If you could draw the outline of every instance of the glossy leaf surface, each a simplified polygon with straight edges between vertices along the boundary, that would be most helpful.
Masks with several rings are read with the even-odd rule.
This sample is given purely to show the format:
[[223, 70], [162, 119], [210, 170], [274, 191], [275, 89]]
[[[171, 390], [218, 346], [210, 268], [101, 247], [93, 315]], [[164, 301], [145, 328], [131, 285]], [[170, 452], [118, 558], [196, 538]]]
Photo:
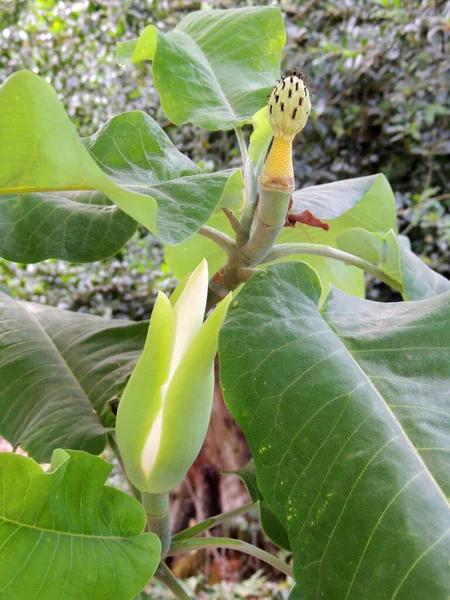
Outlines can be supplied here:
[[221, 380], [225, 399], [249, 441], [256, 466], [258, 486], [268, 505], [287, 529], [294, 556], [295, 577], [306, 600], [322, 597], [350, 600], [380, 600], [380, 595], [393, 600], [446, 599], [450, 593], [448, 562], [450, 555], [450, 524], [448, 454], [450, 446], [449, 389], [448, 385], [450, 302], [450, 292], [422, 301], [392, 304], [374, 303], [332, 289], [323, 307], [319, 309], [321, 290], [317, 276], [306, 264], [293, 262], [271, 267], [248, 282], [232, 304], [219, 341]]
[[0, 453], [1, 500], [0, 527], [0, 593], [4, 599], [39, 600], [61, 599], [68, 600], [86, 600], [93, 598], [100, 600], [129, 600], [145, 586], [154, 573], [159, 562], [161, 545], [157, 535], [143, 532], [146, 522], [146, 514], [139, 502], [124, 493], [104, 484], [113, 466], [100, 459], [83, 452], [57, 450], [53, 453], [51, 471], [47, 474], [32, 459], [16, 454]]
[[61, 447], [85, 450], [96, 455], [102, 451], [106, 442], [106, 431], [115, 424], [111, 404], [117, 401], [136, 363], [144, 344], [148, 324], [117, 320], [109, 320], [94, 316], [71, 312], [32, 303], [19, 302], [0, 292], [0, 432], [12, 445], [20, 445], [39, 462], [49, 462], [53, 449]]
[[117, 57], [119, 63], [125, 65], [144, 60], [153, 60], [152, 71], [156, 87], [160, 96], [162, 106], [168, 118], [177, 125], [190, 122], [209, 130], [228, 129], [250, 122], [254, 113], [264, 106], [267, 94], [273, 87], [280, 74], [280, 60], [285, 41], [285, 35], [282, 15], [277, 7], [249, 7], [240, 9], [195, 11], [183, 18], [173, 31], [166, 33], [159, 31], [152, 25], [146, 27], [139, 38], [118, 44]]

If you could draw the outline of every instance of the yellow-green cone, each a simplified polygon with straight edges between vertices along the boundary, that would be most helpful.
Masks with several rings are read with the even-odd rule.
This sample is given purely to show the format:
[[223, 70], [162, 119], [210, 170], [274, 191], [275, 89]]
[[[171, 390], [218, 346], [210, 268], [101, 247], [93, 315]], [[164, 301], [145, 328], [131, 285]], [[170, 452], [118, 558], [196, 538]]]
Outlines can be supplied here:
[[294, 71], [278, 83], [269, 97], [268, 106], [268, 114], [270, 123], [274, 133], [274, 138], [270, 152], [260, 178], [260, 185], [267, 187], [283, 188], [290, 189], [294, 183], [292, 156], [292, 142], [294, 138], [305, 126], [311, 110], [310, 94], [302, 76]]

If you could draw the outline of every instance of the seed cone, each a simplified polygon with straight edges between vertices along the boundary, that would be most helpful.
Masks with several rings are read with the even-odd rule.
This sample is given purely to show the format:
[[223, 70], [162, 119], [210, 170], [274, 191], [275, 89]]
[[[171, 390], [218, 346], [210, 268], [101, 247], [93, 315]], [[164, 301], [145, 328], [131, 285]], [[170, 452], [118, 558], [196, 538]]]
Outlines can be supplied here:
[[270, 152], [260, 178], [260, 184], [264, 187], [291, 188], [294, 184], [292, 157], [292, 142], [294, 138], [305, 126], [311, 110], [310, 94], [303, 77], [300, 73], [294, 71], [278, 83], [270, 95], [268, 104], [269, 120], [274, 133], [274, 138]]

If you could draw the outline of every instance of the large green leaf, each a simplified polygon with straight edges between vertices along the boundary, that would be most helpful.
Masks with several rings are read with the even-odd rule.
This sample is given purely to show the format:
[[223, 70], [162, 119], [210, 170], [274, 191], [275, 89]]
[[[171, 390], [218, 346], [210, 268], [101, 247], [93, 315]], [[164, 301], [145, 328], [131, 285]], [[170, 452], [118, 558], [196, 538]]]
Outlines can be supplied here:
[[[236, 180], [241, 179], [240, 171], [233, 170], [210, 174], [199, 173], [199, 168], [173, 146], [165, 134], [149, 116], [139, 112], [126, 113], [111, 120], [83, 145], [55, 92], [44, 80], [31, 73], [23, 71], [13, 74], [0, 88], [0, 128], [2, 139], [0, 150], [0, 251], [11, 260], [37, 261], [50, 256], [79, 261], [98, 259], [116, 253], [136, 229], [132, 219], [142, 224], [168, 244], [176, 244], [193, 235], [207, 220], [221, 201], [229, 200], [228, 183], [236, 194]], [[91, 194], [67, 195], [69, 191], [86, 192], [99, 191], [93, 200]], [[104, 206], [107, 198], [124, 211], [126, 216], [115, 206]]]
[[121, 393], [143, 348], [148, 324], [104, 319], [99, 317], [66, 311], [31, 303], [19, 302], [0, 292], [0, 433], [15, 446], [19, 444], [39, 462], [48, 462], [54, 449], [62, 446], [100, 454], [105, 445], [107, 428], [114, 425], [114, 417], [110, 405]]
[[219, 341], [221, 380], [226, 401], [250, 443], [257, 470], [258, 486], [270, 508], [286, 527], [294, 555], [294, 573], [305, 598], [335, 598], [341, 600], [424, 600], [446, 600], [449, 596], [450, 523], [448, 453], [450, 448], [449, 385], [450, 292], [417, 302], [390, 304], [373, 303], [332, 289], [323, 307], [319, 310], [320, 286], [316, 273], [305, 264], [293, 262], [269, 267], [266, 272], [253, 276], [233, 302]]
[[179, 125], [190, 122], [209, 130], [229, 129], [250, 122], [253, 115], [266, 103], [266, 96], [279, 76], [281, 55], [285, 42], [285, 34], [282, 15], [279, 9], [274, 7], [252, 7], [230, 10], [207, 10], [194, 12], [183, 18], [173, 31], [166, 34], [157, 30], [153, 25], [147, 26], [138, 39], [119, 43], [117, 49], [117, 60], [124, 65], [144, 60], [153, 60], [152, 71], [163, 109], [170, 120]]
[[90, 600], [130, 600], [146, 585], [158, 566], [161, 547], [158, 537], [152, 533], [142, 533], [146, 524], [146, 514], [139, 502], [119, 490], [103, 485], [113, 466], [84, 452], [56, 450], [53, 455], [50, 473], [46, 473], [31, 459], [20, 455], [5, 453], [0, 454], [1, 501], [0, 524], [0, 596], [6, 600]]
[[397, 237], [394, 232], [390, 231], [385, 235], [369, 232], [359, 228], [352, 228], [338, 234], [336, 241], [338, 248], [356, 255], [376, 265], [390, 277], [401, 284], [403, 299], [408, 300], [419, 300], [431, 297], [450, 290], [450, 281], [431, 269], [418, 257], [411, 251], [409, 241], [406, 237]]

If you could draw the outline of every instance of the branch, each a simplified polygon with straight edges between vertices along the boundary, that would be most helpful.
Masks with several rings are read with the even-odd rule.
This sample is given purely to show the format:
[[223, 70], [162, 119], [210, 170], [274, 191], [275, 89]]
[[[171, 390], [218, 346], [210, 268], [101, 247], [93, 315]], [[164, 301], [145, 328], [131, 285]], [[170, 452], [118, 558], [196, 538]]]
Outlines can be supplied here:
[[375, 265], [354, 255], [325, 245], [304, 243], [294, 243], [290, 244], [282, 244], [274, 246], [264, 259], [265, 264], [279, 259], [298, 254], [308, 254], [319, 255], [344, 262], [345, 264], [357, 267], [371, 274], [385, 283], [397, 291], [402, 292], [402, 285], [387, 275]]
[[293, 572], [291, 567], [271, 554], [246, 542], [229, 538], [211, 537], [213, 538], [206, 538], [190, 539], [173, 542], [168, 552], [168, 556], [174, 556], [196, 550], [212, 547], [227, 548], [253, 556], [266, 563], [290, 577], [293, 577]]
[[201, 533], [206, 530], [231, 520], [238, 516], [246, 513], [256, 507], [256, 503], [249, 503], [230, 511], [222, 513], [198, 523], [192, 527], [186, 529], [173, 536], [172, 541], [178, 541], [191, 538]]
[[172, 572], [169, 568], [165, 563], [161, 562], [154, 576], [157, 580], [164, 584], [174, 595], [178, 600], [192, 600], [192, 597], [188, 593], [183, 584], [174, 576]]
[[234, 248], [235, 250], [236, 245], [234, 241], [231, 237], [224, 233], [211, 227], [204, 225], [199, 229], [198, 233], [212, 240], [224, 250], [228, 255]]

